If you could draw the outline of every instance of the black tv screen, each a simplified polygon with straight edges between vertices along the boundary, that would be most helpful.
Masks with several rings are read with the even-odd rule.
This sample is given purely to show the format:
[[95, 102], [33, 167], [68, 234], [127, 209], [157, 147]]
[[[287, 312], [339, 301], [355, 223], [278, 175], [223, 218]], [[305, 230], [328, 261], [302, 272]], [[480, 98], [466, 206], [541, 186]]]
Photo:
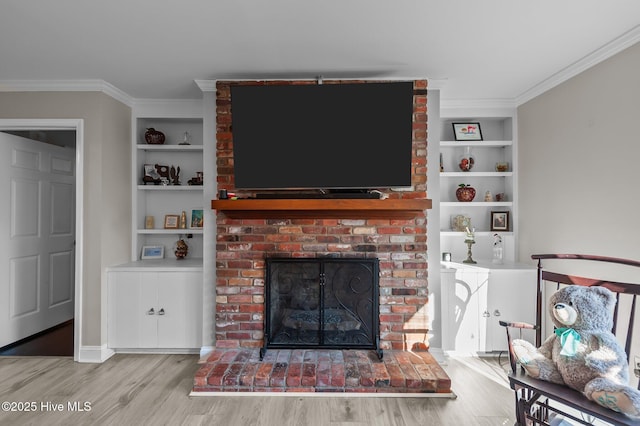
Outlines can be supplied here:
[[235, 185], [238, 189], [368, 189], [411, 186], [413, 82], [368, 83], [303, 85], [239, 85], [231, 87], [231, 98]]

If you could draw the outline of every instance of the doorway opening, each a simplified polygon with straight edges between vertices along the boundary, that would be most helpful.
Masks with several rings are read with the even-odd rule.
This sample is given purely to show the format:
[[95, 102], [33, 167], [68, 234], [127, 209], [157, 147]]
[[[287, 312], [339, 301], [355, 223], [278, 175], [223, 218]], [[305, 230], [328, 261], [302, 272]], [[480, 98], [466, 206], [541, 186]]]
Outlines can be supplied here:
[[[22, 243], [47, 245], [43, 255], [12, 253], [12, 257], [7, 273], [9, 283], [4, 291], [11, 296], [8, 312], [9, 325], [0, 348], [0, 355], [23, 356], [72, 356], [78, 361], [81, 344], [82, 246], [82, 183], [83, 119], [0, 119], [0, 135], [4, 143], [18, 148], [10, 151], [10, 168], [23, 169], [16, 172], [7, 172], [4, 180], [10, 183], [9, 211], [10, 222], [2, 239], [22, 240], [18, 246], [22, 250]], [[37, 205], [38, 213], [31, 213], [30, 205]], [[53, 180], [46, 181], [48, 171], [53, 176]], [[32, 316], [34, 321], [19, 322]], [[58, 180], [55, 174], [68, 175]], [[39, 279], [43, 275], [47, 275], [44, 280]], [[43, 263], [46, 267], [37, 269]]]

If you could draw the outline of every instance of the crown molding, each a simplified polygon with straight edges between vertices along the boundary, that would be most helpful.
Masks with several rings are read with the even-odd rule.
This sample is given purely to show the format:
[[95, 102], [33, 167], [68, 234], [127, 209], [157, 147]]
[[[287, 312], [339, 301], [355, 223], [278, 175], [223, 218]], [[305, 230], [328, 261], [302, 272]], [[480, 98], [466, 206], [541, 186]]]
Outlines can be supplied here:
[[593, 52], [556, 73], [524, 92], [515, 98], [515, 105], [519, 106], [566, 81], [584, 71], [592, 67], [640, 41], [640, 25], [637, 26], [608, 43]]
[[215, 92], [216, 90], [216, 84], [217, 80], [194, 80], [194, 81], [198, 87], [199, 87], [202, 92]]
[[42, 92], [85, 91], [93, 91], [102, 92], [131, 107], [134, 102], [134, 98], [106, 81], [97, 79], [91, 79], [89, 80], [0, 80], [0, 92], [33, 92], [38, 91]]

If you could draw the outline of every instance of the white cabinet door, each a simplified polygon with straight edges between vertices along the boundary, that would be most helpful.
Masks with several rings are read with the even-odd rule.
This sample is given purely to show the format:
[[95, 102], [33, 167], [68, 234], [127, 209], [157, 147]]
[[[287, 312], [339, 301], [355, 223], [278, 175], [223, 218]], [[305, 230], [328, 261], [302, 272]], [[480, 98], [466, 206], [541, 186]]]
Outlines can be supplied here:
[[109, 347], [119, 348], [129, 348], [138, 347], [142, 338], [142, 332], [140, 322], [141, 313], [144, 309], [140, 292], [140, 274], [137, 272], [108, 272], [108, 343]]
[[479, 291], [486, 290], [488, 278], [488, 270], [479, 268], [459, 267], [454, 272], [450, 270], [442, 275], [450, 279], [442, 279], [443, 309], [443, 349], [459, 352], [478, 352], [483, 334], [481, 330]]
[[484, 269], [473, 269], [460, 269], [456, 274], [456, 285], [455, 290], [456, 298], [460, 303], [457, 308], [461, 309], [459, 321], [460, 326], [456, 335], [455, 344], [456, 351], [465, 352], [475, 352], [483, 349], [481, 348], [484, 338], [484, 322], [482, 317], [481, 304], [480, 299], [487, 287], [488, 281], [488, 271]]
[[146, 348], [158, 348], [158, 315], [159, 311], [158, 302], [158, 289], [157, 284], [159, 273], [155, 272], [138, 272], [140, 277], [139, 282], [139, 295], [141, 303], [137, 318], [140, 330], [140, 339], [135, 347]]
[[156, 284], [158, 297], [157, 308], [158, 329], [157, 346], [161, 348], [194, 348], [200, 346], [202, 325], [200, 320], [201, 302], [202, 274], [197, 272], [169, 272], [158, 275]]
[[[487, 333], [486, 346], [486, 351], [507, 351], [507, 346], [506, 330], [499, 325], [499, 320], [535, 323], [536, 291], [536, 269], [505, 270], [493, 269], [490, 274], [487, 303], [485, 310], [488, 314], [486, 328]], [[535, 344], [535, 332], [526, 329], [521, 336], [516, 337], [523, 338]]]

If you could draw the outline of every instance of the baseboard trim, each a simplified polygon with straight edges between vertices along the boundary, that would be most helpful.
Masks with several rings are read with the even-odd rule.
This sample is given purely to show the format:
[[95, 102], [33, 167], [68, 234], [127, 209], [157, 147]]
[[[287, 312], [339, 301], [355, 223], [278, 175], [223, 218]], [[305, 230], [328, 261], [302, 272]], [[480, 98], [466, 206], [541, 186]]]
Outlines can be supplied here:
[[190, 348], [118, 348], [116, 349], [112, 349], [113, 352], [117, 354], [145, 354], [166, 355], [168, 354], [173, 355], [177, 355], [181, 354], [186, 355], [199, 354], [199, 348], [188, 349]]
[[200, 359], [199, 363], [204, 363], [208, 357], [210, 353], [211, 353], [215, 350], [215, 346], [202, 346], [200, 349]]
[[114, 351], [106, 346], [108, 345], [104, 345], [100, 346], [81, 346], [79, 349], [78, 357], [76, 361], [83, 363], [102, 363], [108, 359], [116, 353]]

